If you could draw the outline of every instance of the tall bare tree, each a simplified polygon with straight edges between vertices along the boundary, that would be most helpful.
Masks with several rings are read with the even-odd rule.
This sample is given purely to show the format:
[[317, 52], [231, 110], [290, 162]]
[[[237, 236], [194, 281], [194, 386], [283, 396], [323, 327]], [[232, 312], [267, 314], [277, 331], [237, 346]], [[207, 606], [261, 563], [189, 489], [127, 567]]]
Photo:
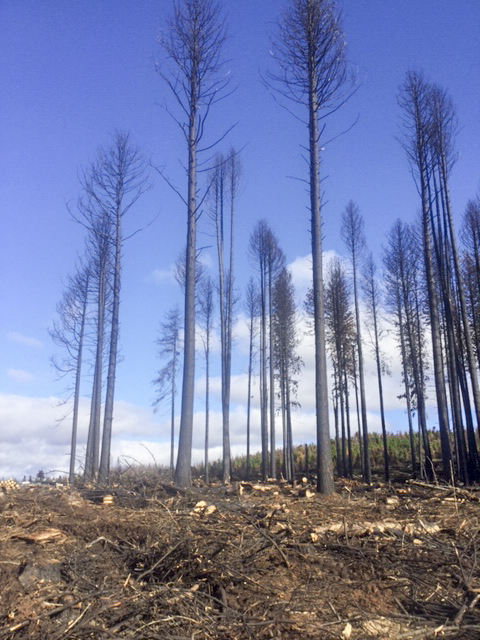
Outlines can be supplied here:
[[214, 284], [211, 276], [205, 276], [200, 283], [198, 299], [198, 315], [202, 332], [202, 336], [205, 360], [205, 449], [204, 454], [205, 482], [209, 483], [209, 421], [210, 399], [210, 367], [211, 345], [211, 337], [213, 326], [214, 300]]
[[433, 167], [430, 151], [432, 129], [431, 106], [428, 84], [420, 73], [409, 72], [401, 89], [399, 103], [403, 111], [404, 123], [404, 136], [403, 143], [421, 198], [423, 242], [425, 267], [430, 315], [435, 382], [442, 452], [443, 474], [447, 480], [451, 480], [452, 455], [449, 434], [448, 408], [442, 352], [440, 319], [439, 314], [440, 307], [435, 275], [431, 216], [432, 212], [432, 202], [430, 196], [431, 179]]
[[160, 335], [156, 341], [159, 348], [159, 356], [163, 359], [168, 359], [166, 363], [158, 373], [153, 382], [157, 394], [153, 404], [155, 410], [158, 410], [159, 405], [167, 399], [170, 404], [170, 471], [173, 478], [174, 474], [175, 427], [175, 400], [177, 393], [177, 378], [179, 371], [179, 360], [181, 352], [181, 346], [180, 335], [181, 327], [180, 310], [178, 305], [174, 305], [166, 314], [165, 321], [161, 324]]
[[369, 448], [369, 442], [366, 401], [361, 323], [359, 297], [359, 286], [360, 270], [363, 263], [365, 251], [364, 222], [357, 204], [350, 200], [342, 214], [341, 235], [347, 247], [352, 267], [353, 286], [355, 313], [359, 380], [363, 443], [363, 470], [365, 482], [371, 483], [371, 466]]
[[349, 82], [346, 60], [346, 46], [339, 13], [334, 0], [290, 0], [279, 24], [272, 51], [280, 72], [267, 74], [268, 83], [277, 93], [301, 108], [303, 112], [303, 120], [308, 128], [308, 147], [313, 283], [314, 314], [315, 320], [316, 379], [315, 386], [317, 418], [317, 488], [320, 493], [329, 494], [334, 492], [333, 471], [329, 429], [327, 372], [325, 338], [322, 250], [322, 224], [320, 178], [320, 140], [323, 130], [319, 125], [319, 121], [341, 105], [345, 98], [345, 88]]
[[[218, 285], [220, 304], [221, 369], [222, 379], [223, 482], [227, 484], [230, 480], [230, 429], [229, 425], [230, 411], [231, 365], [232, 346], [234, 301], [234, 229], [236, 200], [238, 192], [241, 169], [239, 158], [232, 148], [227, 157], [217, 155], [211, 174], [211, 184], [210, 188], [212, 205], [211, 210], [211, 216], [215, 226], [218, 262]], [[229, 242], [225, 241], [226, 230], [229, 230]]]
[[157, 70], [171, 91], [179, 108], [181, 116], [174, 116], [183, 133], [187, 147], [188, 160], [187, 167], [187, 196], [184, 200], [187, 208], [187, 234], [185, 302], [185, 340], [180, 431], [175, 480], [178, 485], [186, 487], [191, 485], [191, 463], [193, 428], [195, 359], [195, 277], [196, 255], [196, 225], [199, 212], [197, 196], [197, 177], [199, 144], [204, 134], [207, 118], [212, 106], [223, 95], [226, 82], [220, 75], [222, 64], [221, 54], [226, 37], [226, 29], [220, 5], [212, 0], [184, 0], [179, 4], [174, 4], [174, 11], [167, 24], [167, 29], [160, 43], [166, 55], [169, 68], [164, 65], [158, 65]]
[[69, 483], [73, 486], [75, 479], [75, 473], [76, 451], [81, 378], [87, 322], [89, 283], [90, 273], [88, 267], [81, 264], [74, 277], [69, 277], [67, 285], [62, 299], [57, 306], [58, 321], [54, 322], [50, 331], [50, 335], [55, 344], [63, 349], [63, 355], [61, 359], [53, 357], [52, 361], [56, 370], [61, 377], [74, 374], [73, 389], [69, 392], [65, 402], [71, 398], [73, 393], [72, 426], [70, 454]]
[[[458, 342], [463, 341], [466, 357], [467, 367], [460, 366], [459, 373], [460, 379], [464, 376], [466, 367], [468, 369], [475, 410], [477, 424], [480, 424], [480, 391], [475, 360], [474, 348], [469, 321], [464, 282], [454, 226], [449, 186], [450, 175], [456, 160], [456, 155], [454, 149], [456, 128], [458, 127], [455, 107], [452, 100], [446, 91], [434, 85], [430, 88], [432, 105], [432, 154], [434, 158], [439, 190], [436, 195], [443, 212], [445, 244], [450, 251], [452, 265], [451, 270], [452, 290], [456, 293], [458, 312]], [[471, 427], [470, 430], [471, 453], [469, 463], [471, 480], [476, 480], [477, 455], [475, 438]], [[469, 403], [468, 394], [464, 394], [465, 404]], [[471, 412], [467, 411], [467, 420]]]
[[[118, 343], [121, 275], [121, 257], [123, 246], [122, 219], [146, 189], [145, 162], [139, 150], [132, 145], [129, 133], [116, 131], [110, 147], [98, 149], [95, 159], [82, 174], [82, 194], [78, 199], [76, 212], [71, 212], [73, 218], [88, 230], [86, 259], [89, 269], [89, 288], [96, 310], [96, 335], [93, 347], [95, 351], [94, 377], [85, 467], [85, 475], [88, 480], [108, 483], [109, 478], [114, 396]], [[101, 410], [103, 391], [103, 372], [105, 355], [108, 362], [108, 367], [101, 453], [100, 457]], [[110, 340], [106, 341], [106, 331], [110, 326]]]
[[95, 161], [82, 173], [82, 192], [77, 201], [76, 212], [70, 211], [73, 218], [87, 229], [86, 248], [86, 262], [89, 267], [89, 292], [94, 310], [92, 314], [93, 328], [91, 346], [93, 354], [93, 381], [84, 473], [85, 479], [89, 482], [97, 482], [98, 476], [100, 453], [101, 423], [101, 412], [103, 392], [103, 379], [106, 349], [106, 333], [110, 317], [109, 310], [111, 306], [112, 282], [113, 246], [111, 240], [113, 231], [112, 220], [104, 206], [98, 201], [95, 186], [95, 173], [97, 169]]
[[376, 363], [382, 433], [384, 465], [384, 478], [386, 483], [390, 482], [390, 466], [387, 435], [384, 403], [383, 384], [382, 376], [388, 371], [386, 363], [381, 349], [380, 342], [381, 338], [384, 334], [381, 324], [380, 310], [381, 308], [381, 297], [380, 288], [376, 278], [376, 266], [371, 252], [367, 257], [364, 266], [362, 287], [364, 291], [366, 312], [369, 327], [371, 330], [371, 339]]
[[[338, 424], [340, 421], [342, 434], [341, 441], [337, 447], [337, 471], [345, 476], [352, 475], [352, 449], [349, 416], [348, 389], [348, 378], [352, 371], [352, 347], [355, 340], [355, 325], [351, 307], [351, 293], [344, 267], [338, 257], [334, 257], [329, 263], [327, 271], [325, 295], [326, 323], [327, 344], [330, 350], [334, 369], [334, 382], [333, 395], [335, 399], [337, 419], [337, 428], [336, 433], [339, 431]], [[338, 420], [338, 412], [340, 411], [340, 420]]]
[[421, 263], [423, 258], [418, 236], [414, 228], [398, 219], [393, 225], [388, 235], [388, 244], [383, 253], [384, 275], [386, 286], [386, 306], [395, 318], [396, 335], [400, 348], [410, 433], [412, 470], [415, 475], [416, 459], [410, 413], [415, 410], [418, 418], [419, 438], [419, 449], [418, 456], [421, 478], [426, 473], [428, 479], [433, 480], [434, 472], [432, 456], [427, 427], [426, 398], [426, 357], [425, 320], [427, 301], [424, 292]]
[[277, 237], [272, 233], [269, 240], [267, 248], [268, 253], [267, 258], [267, 281], [268, 293], [269, 341], [269, 363], [270, 393], [270, 477], [276, 477], [276, 436], [275, 413], [275, 369], [274, 365], [275, 361], [274, 346], [274, 292], [276, 280], [285, 267], [286, 261], [284, 251], [279, 247]]
[[480, 367], [480, 196], [474, 200], [470, 200], [464, 213], [461, 234], [464, 249], [463, 258], [463, 268], [466, 287], [467, 300], [470, 324], [474, 335], [475, 351], [477, 362], [477, 367]]
[[252, 262], [258, 273], [258, 290], [260, 310], [260, 322], [259, 333], [260, 397], [261, 433], [262, 467], [262, 477], [265, 482], [268, 477], [269, 466], [268, 453], [268, 398], [267, 357], [268, 332], [267, 328], [268, 312], [268, 259], [273, 237], [273, 233], [265, 220], [260, 220], [256, 225], [250, 236], [249, 245], [249, 254]]
[[291, 274], [285, 266], [276, 277], [272, 294], [272, 305], [273, 311], [271, 340], [273, 344], [274, 368], [277, 373], [282, 420], [283, 442], [283, 461], [284, 473], [286, 480], [293, 483], [295, 479], [293, 452], [293, 438], [291, 412], [297, 388], [297, 382], [294, 376], [298, 374], [303, 363], [301, 359], [296, 352], [298, 341], [296, 330], [297, 318], [295, 300], [295, 291]]
[[97, 162], [92, 168], [92, 173], [89, 185], [92, 190], [92, 196], [96, 201], [98, 206], [104, 209], [111, 220], [112, 235], [109, 239], [112, 246], [113, 278], [112, 306], [110, 327], [111, 331], [108, 347], [108, 363], [107, 382], [99, 475], [99, 481], [105, 484], [109, 483], [110, 460], [116, 369], [118, 357], [118, 345], [120, 318], [121, 265], [124, 237], [122, 226], [123, 219], [147, 188], [147, 178], [145, 174], [145, 161], [139, 149], [133, 146], [128, 133], [116, 131], [110, 149], [99, 149]]
[[[230, 208], [230, 227], [229, 260], [227, 295], [226, 306], [227, 311], [226, 316], [227, 323], [226, 328], [225, 353], [225, 403], [228, 407], [228, 417], [230, 412], [231, 377], [232, 359], [234, 314], [234, 308], [237, 301], [234, 294], [234, 233], [236, 218], [236, 206], [239, 193], [242, 170], [242, 166], [238, 152], [232, 147], [229, 152], [227, 158], [228, 162], [227, 166], [228, 192]], [[230, 469], [231, 465], [229, 459], [228, 464], [224, 460], [223, 469], [223, 481], [227, 483], [230, 479]], [[228, 438], [228, 445], [230, 445], [230, 438]], [[230, 449], [228, 451], [230, 455]]]
[[244, 305], [248, 320], [249, 340], [249, 355], [248, 372], [247, 395], [247, 416], [246, 439], [246, 471], [245, 473], [247, 481], [250, 477], [251, 467], [250, 452], [251, 430], [251, 400], [252, 396], [251, 392], [254, 358], [254, 347], [256, 335], [258, 331], [258, 318], [260, 314], [260, 302], [258, 289], [255, 284], [253, 278], [250, 278], [246, 290]]

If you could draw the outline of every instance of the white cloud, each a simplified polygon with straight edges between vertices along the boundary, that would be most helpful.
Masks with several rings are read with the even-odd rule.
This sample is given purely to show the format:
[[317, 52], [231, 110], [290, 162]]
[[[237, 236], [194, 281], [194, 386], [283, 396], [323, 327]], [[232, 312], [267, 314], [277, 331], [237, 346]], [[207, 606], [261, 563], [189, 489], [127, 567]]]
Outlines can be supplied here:
[[34, 375], [29, 372], [23, 370], [15, 369], [8, 369], [7, 375], [18, 383], [22, 384], [31, 383], [34, 379]]
[[216, 263], [216, 259], [212, 253], [208, 251], [203, 251], [203, 249], [200, 253], [199, 257], [199, 261], [203, 266], [205, 269], [209, 270], [213, 270], [215, 267]]
[[[35, 475], [39, 469], [66, 473], [69, 465], [70, 439], [71, 435], [71, 405], [60, 405], [57, 398], [38, 398], [9, 394], [0, 394], [0, 478], [14, 476], [19, 480], [25, 475]], [[166, 438], [168, 431], [164, 425], [158, 423], [151, 410], [120, 401], [115, 403], [112, 451], [112, 460], [128, 451], [133, 452], [139, 441], [151, 442], [153, 447]], [[89, 401], [83, 397], [80, 404], [77, 446], [77, 452], [80, 463], [85, 451], [88, 425]], [[144, 450], [144, 458], [147, 459], [148, 453]]]
[[176, 284], [174, 273], [175, 268], [173, 264], [169, 269], [156, 269], [151, 273], [151, 279], [157, 284], [161, 284], [165, 283], [172, 284]]
[[[308, 253], [308, 255], [296, 257], [288, 266], [289, 271], [291, 273], [297, 296], [297, 297], [302, 305], [307, 292], [312, 286], [312, 255]], [[331, 250], [323, 252], [323, 268], [325, 269], [332, 257], [337, 255], [335, 251]]]
[[138, 464], [148, 466], [168, 467], [170, 462], [170, 442], [134, 441], [115, 438], [114, 446], [112, 453], [112, 461], [113, 467], [118, 462], [123, 468], [126, 464], [134, 466]]
[[26, 336], [19, 332], [11, 331], [7, 333], [7, 339], [12, 342], [26, 346], [32, 348], [36, 348], [38, 349], [43, 348], [43, 344], [40, 340]]

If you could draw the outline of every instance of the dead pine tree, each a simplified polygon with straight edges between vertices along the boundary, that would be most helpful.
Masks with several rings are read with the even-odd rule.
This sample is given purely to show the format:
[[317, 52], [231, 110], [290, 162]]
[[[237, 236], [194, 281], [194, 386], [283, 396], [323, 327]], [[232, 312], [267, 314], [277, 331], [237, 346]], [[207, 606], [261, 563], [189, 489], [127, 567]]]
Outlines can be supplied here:
[[62, 402], [67, 403], [73, 395], [72, 422], [69, 474], [69, 482], [72, 487], [75, 481], [75, 467], [81, 380], [87, 324], [89, 282], [90, 274], [88, 266], [80, 264], [75, 275], [69, 278], [67, 286], [63, 296], [57, 307], [58, 320], [54, 321], [53, 325], [49, 332], [53, 342], [63, 350], [62, 358], [52, 357], [52, 364], [60, 377], [74, 375], [73, 388], [69, 388], [67, 398]]
[[99, 482], [105, 484], [109, 482], [114, 401], [120, 320], [120, 305], [122, 254], [124, 245], [123, 218], [132, 208], [147, 188], [146, 164], [142, 154], [138, 148], [134, 147], [128, 133], [116, 131], [111, 148], [99, 150], [91, 185], [95, 191], [94, 196], [111, 218], [111, 235], [109, 239], [112, 246], [112, 303], [108, 357], [107, 381], [99, 474]]
[[91, 321], [91, 337], [89, 346], [92, 353], [93, 367], [93, 379], [90, 403], [90, 411], [84, 471], [84, 477], [87, 482], [94, 482], [98, 480], [101, 434], [101, 411], [103, 396], [103, 375], [105, 367], [106, 345], [106, 334], [110, 317], [108, 312], [111, 307], [112, 291], [112, 235], [112, 220], [105, 209], [97, 200], [95, 186], [95, 165], [93, 162], [82, 176], [82, 195], [78, 198], [76, 213], [70, 212], [73, 218], [87, 229], [86, 248], [86, 262], [89, 267], [89, 294], [92, 308]]
[[[118, 356], [119, 318], [121, 282], [121, 257], [124, 244], [123, 219], [147, 188], [144, 159], [139, 149], [133, 146], [128, 133], [116, 131], [109, 147], [99, 147], [95, 159], [82, 174], [82, 194], [78, 199], [76, 213], [71, 212], [73, 218], [88, 230], [86, 258], [89, 269], [90, 294], [96, 308], [96, 333], [93, 346], [95, 353], [94, 378], [85, 468], [86, 479], [108, 484], [109, 479], [115, 381]], [[107, 361], [107, 377], [102, 440], [100, 444], [103, 385], [102, 380], [105, 361]], [[107, 329], [110, 329], [110, 336], [107, 340]]]
[[205, 483], [209, 483], [209, 428], [210, 406], [210, 367], [211, 345], [211, 339], [213, 327], [214, 299], [214, 284], [211, 277], [205, 275], [200, 282], [198, 300], [198, 316], [202, 333], [202, 337], [205, 361], [205, 440], [204, 453]]
[[153, 382], [157, 394], [153, 404], [155, 412], [163, 401], [169, 401], [170, 405], [170, 471], [173, 479], [175, 464], [174, 458], [175, 442], [175, 400], [177, 393], [177, 379], [180, 368], [181, 341], [180, 336], [181, 327], [180, 310], [179, 305], [174, 305], [166, 314], [165, 321], [161, 324], [160, 335], [156, 342], [159, 349], [159, 358], [168, 360], [159, 372]]
[[444, 365], [442, 351], [440, 305], [439, 295], [435, 279], [435, 273], [432, 220], [431, 221], [432, 205], [430, 196], [431, 180], [433, 168], [430, 153], [432, 116], [428, 84], [421, 74], [413, 71], [408, 73], [399, 95], [398, 101], [403, 113], [403, 137], [402, 142], [407, 155], [421, 200], [422, 237], [431, 331], [434, 374], [442, 455], [443, 477], [448, 481], [452, 480], [452, 468], [453, 460], [449, 432], [449, 417]]
[[[447, 326], [447, 335], [450, 346], [450, 389], [454, 406], [457, 453], [462, 460], [458, 470], [464, 481], [476, 482], [478, 474], [478, 454], [473, 423], [473, 413], [480, 424], [480, 395], [472, 334], [468, 314], [464, 282], [454, 226], [449, 186], [449, 179], [457, 156], [454, 149], [455, 135], [458, 126], [455, 107], [448, 93], [435, 84], [430, 87], [430, 97], [432, 116], [431, 152], [434, 164], [432, 179], [439, 221], [438, 228], [443, 227], [438, 235], [443, 239], [443, 246], [436, 254], [438, 259], [443, 258], [441, 267], [444, 285], [444, 303]], [[461, 397], [467, 426], [468, 446], [465, 440], [462, 416]], [[470, 394], [468, 388], [470, 388], [474, 408], [472, 412]], [[467, 383], [467, 373], [471, 374]]]
[[250, 446], [251, 436], [251, 413], [252, 383], [253, 369], [255, 354], [254, 348], [255, 340], [258, 330], [258, 320], [260, 313], [260, 302], [258, 289], [255, 284], [254, 280], [251, 276], [247, 285], [244, 303], [244, 309], [248, 319], [249, 347], [248, 373], [247, 394], [247, 418], [246, 441], [246, 462], [245, 479], [249, 481], [251, 472]]
[[383, 447], [384, 469], [384, 479], [386, 483], [390, 482], [390, 461], [386, 425], [384, 402], [383, 383], [382, 376], [389, 373], [380, 345], [380, 341], [384, 331], [382, 330], [380, 312], [381, 298], [380, 287], [376, 278], [376, 266], [371, 252], [367, 257], [364, 267], [362, 287], [364, 292], [366, 312], [368, 323], [368, 327], [371, 333], [371, 341], [375, 358], [377, 373], [377, 379], [379, 395]]
[[342, 436], [341, 441], [341, 454], [339, 445], [337, 455], [337, 470], [339, 475], [352, 476], [353, 472], [352, 449], [349, 414], [348, 385], [348, 375], [353, 368], [351, 360], [352, 346], [355, 339], [355, 331], [353, 315], [350, 306], [350, 292], [345, 269], [337, 256], [329, 261], [325, 286], [326, 335], [334, 369], [334, 386], [333, 393], [335, 400], [336, 434], [341, 423]]
[[286, 98], [295, 111], [294, 115], [305, 123], [308, 133], [309, 194], [310, 199], [315, 343], [315, 385], [317, 432], [317, 490], [327, 495], [334, 492], [333, 470], [329, 428], [327, 370], [325, 335], [322, 252], [322, 217], [320, 175], [320, 140], [324, 128], [320, 128], [320, 120], [338, 108], [346, 99], [349, 92], [346, 88], [350, 82], [346, 61], [346, 45], [338, 10], [333, 0], [290, 0], [279, 23], [272, 46], [272, 54], [279, 71], [266, 74], [266, 83], [281, 100]]
[[348, 249], [352, 270], [356, 331], [360, 396], [363, 448], [363, 472], [365, 482], [369, 484], [372, 482], [367, 415], [362, 338], [359, 297], [359, 281], [360, 275], [359, 271], [363, 262], [365, 249], [364, 222], [358, 207], [354, 202], [350, 201], [342, 214], [341, 235]]
[[266, 220], [259, 220], [250, 236], [249, 247], [249, 256], [258, 273], [258, 291], [260, 320], [259, 325], [259, 371], [260, 405], [261, 447], [261, 470], [263, 482], [268, 479], [268, 393], [267, 370], [267, 280], [267, 262], [269, 238], [271, 232]]
[[286, 259], [283, 250], [279, 247], [277, 237], [272, 233], [268, 245], [267, 267], [268, 283], [268, 307], [269, 327], [268, 331], [269, 335], [269, 365], [270, 387], [270, 477], [276, 478], [276, 436], [275, 413], [275, 372], [274, 364], [275, 360], [274, 347], [274, 330], [273, 325], [274, 313], [273, 304], [275, 283], [277, 278], [285, 267]]
[[184, 326], [185, 338], [180, 428], [175, 481], [179, 486], [186, 487], [191, 486], [191, 465], [193, 429], [195, 359], [195, 284], [197, 219], [199, 215], [197, 174], [199, 145], [205, 131], [207, 117], [213, 105], [222, 97], [228, 80], [221, 76], [222, 60], [222, 50], [226, 37], [226, 29], [220, 5], [212, 0], [184, 0], [174, 6], [174, 10], [167, 24], [167, 29], [159, 41], [167, 59], [157, 66], [157, 71], [172, 93], [180, 115], [170, 112], [183, 133], [187, 149], [187, 197], [181, 196], [187, 210], [187, 233], [186, 252]]
[[[387, 236], [388, 244], [384, 251], [383, 258], [387, 308], [394, 314], [397, 337], [400, 346], [408, 416], [413, 410], [417, 414], [419, 434], [418, 447], [418, 458], [420, 469], [420, 478], [425, 476], [430, 480], [434, 480], [434, 472], [432, 456], [427, 427], [426, 394], [426, 347], [424, 314], [426, 303], [423, 284], [420, 277], [422, 256], [417, 235], [412, 227], [398, 219]], [[412, 470], [415, 474], [416, 464], [411, 419], [409, 417], [411, 448]]]
[[[260, 220], [256, 225], [250, 236], [249, 245], [249, 256], [258, 273], [258, 289], [260, 312], [259, 340], [260, 396], [262, 467], [262, 477], [265, 482], [272, 470], [272, 457], [275, 451], [271, 449], [269, 458], [269, 440], [271, 445], [275, 443], [274, 424], [272, 420], [270, 424], [270, 441], [268, 428], [269, 422], [269, 397], [274, 391], [268, 371], [269, 359], [270, 321], [272, 308], [271, 299], [273, 288], [273, 280], [272, 276], [275, 271], [274, 265], [280, 259], [285, 260], [283, 252], [279, 247], [277, 238], [265, 220]], [[272, 419], [272, 405], [270, 401], [270, 419]], [[270, 368], [272, 372], [273, 360], [270, 360]]]
[[461, 234], [461, 238], [463, 245], [462, 262], [466, 291], [468, 314], [473, 333], [475, 351], [477, 367], [480, 367], [480, 198], [478, 195], [475, 200], [470, 200], [467, 204], [462, 223]]
[[[214, 225], [217, 249], [218, 267], [218, 284], [220, 319], [222, 402], [223, 481], [227, 484], [230, 480], [231, 457], [230, 452], [230, 409], [232, 344], [234, 317], [234, 234], [235, 212], [241, 169], [240, 161], [235, 150], [231, 149], [227, 157], [218, 154], [215, 159], [215, 164], [210, 173], [210, 216]], [[227, 234], [229, 240], [224, 239]]]
[[296, 329], [297, 319], [297, 312], [295, 302], [295, 291], [291, 274], [285, 266], [276, 277], [272, 294], [272, 307], [273, 311], [271, 340], [273, 345], [274, 367], [278, 381], [278, 391], [282, 420], [283, 448], [283, 473], [287, 481], [293, 484], [295, 480], [295, 473], [293, 452], [292, 411], [292, 406], [298, 404], [295, 399], [298, 384], [294, 377], [300, 370], [303, 364], [301, 358], [297, 355], [296, 350], [299, 342]]

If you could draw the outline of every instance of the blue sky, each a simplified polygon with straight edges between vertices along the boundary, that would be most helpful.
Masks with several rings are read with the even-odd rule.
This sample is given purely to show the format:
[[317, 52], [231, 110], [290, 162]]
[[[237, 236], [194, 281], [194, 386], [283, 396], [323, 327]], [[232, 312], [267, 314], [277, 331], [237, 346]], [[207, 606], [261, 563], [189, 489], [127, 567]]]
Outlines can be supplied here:
[[[83, 250], [83, 230], [70, 219], [67, 206], [74, 206], [79, 192], [79, 173], [94, 157], [98, 145], [108, 145], [113, 130], [126, 129], [156, 167], [162, 167], [179, 189], [187, 182], [181, 168], [186, 154], [178, 128], [162, 105], [174, 103], [154, 66], [163, 60], [157, 37], [173, 4], [166, 0], [81, 0], [0, 0], [0, 200], [2, 227], [0, 235], [0, 363], [0, 476], [35, 473], [40, 468], [65, 468], [69, 424], [57, 425], [55, 403], [65, 385], [56, 381], [48, 360], [54, 350], [48, 334], [67, 274], [73, 272], [77, 253]], [[460, 129], [456, 140], [459, 157], [450, 186], [458, 226], [467, 201], [479, 191], [480, 91], [480, 4], [472, 0], [342, 0], [350, 63], [360, 87], [347, 105], [328, 120], [324, 139], [336, 138], [322, 152], [325, 199], [324, 214], [325, 251], [345, 254], [339, 233], [341, 212], [350, 198], [356, 201], [364, 215], [367, 243], [378, 258], [386, 234], [397, 217], [413, 221], [419, 201], [398, 136], [401, 117], [395, 98], [407, 70], [416, 68], [449, 91], [457, 107]], [[300, 145], [306, 142], [306, 128], [276, 104], [260, 82], [260, 74], [272, 67], [269, 34], [285, 3], [281, 0], [224, 0], [230, 35], [225, 51], [226, 67], [236, 91], [213, 109], [205, 138], [212, 142], [231, 125], [237, 124], [219, 151], [226, 151], [230, 144], [242, 150], [243, 178], [237, 218], [236, 253], [237, 285], [242, 290], [252, 270], [247, 258], [248, 237], [258, 219], [267, 218], [291, 264], [300, 296], [308, 284], [309, 226], [305, 185], [294, 178], [305, 178], [305, 166]], [[152, 380], [159, 365], [154, 344], [160, 322], [173, 302], [180, 301], [180, 292], [171, 277], [172, 265], [185, 242], [185, 206], [152, 169], [153, 187], [139, 202], [126, 222], [127, 230], [148, 227], [125, 244], [121, 315], [122, 361], [119, 366], [116, 399], [114, 455], [145, 455], [136, 442], [148, 443], [159, 462], [167, 449], [159, 442], [166, 436], [165, 417], [151, 414]], [[244, 329], [240, 318], [237, 328], [237, 395], [234, 399], [234, 443], [241, 448], [244, 419]], [[314, 440], [310, 392], [307, 382], [303, 388], [304, 412], [297, 417], [298, 441]], [[206, 216], [200, 220], [199, 246], [213, 244]], [[201, 440], [203, 363], [199, 360], [198, 433]], [[395, 403], [398, 381], [390, 382], [392, 429], [399, 424]], [[369, 406], [374, 429], [378, 402], [372, 383]], [[204, 260], [214, 268], [216, 256], [207, 248]], [[347, 134], [336, 137], [358, 120]]]

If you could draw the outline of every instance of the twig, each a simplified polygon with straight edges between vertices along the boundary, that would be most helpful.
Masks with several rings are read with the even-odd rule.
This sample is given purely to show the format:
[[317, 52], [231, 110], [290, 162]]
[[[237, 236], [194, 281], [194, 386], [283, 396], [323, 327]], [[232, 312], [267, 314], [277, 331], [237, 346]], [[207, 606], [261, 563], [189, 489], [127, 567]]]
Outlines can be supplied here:
[[101, 536], [86, 545], [85, 548], [90, 548], [95, 544], [98, 542], [102, 541], [108, 543], [117, 549], [119, 549], [118, 545], [103, 536]]
[[468, 497], [472, 500], [479, 501], [479, 498], [476, 494], [476, 492], [469, 489], [465, 489], [460, 487], [450, 485], [443, 485], [430, 483], [417, 480], [410, 480], [407, 484], [423, 487], [432, 490], [437, 490], [451, 493], [463, 496]]
[[140, 574], [136, 579], [137, 582], [141, 581], [144, 577], [153, 572], [164, 560], [181, 546], [184, 540], [180, 540], [175, 546], [170, 549], [156, 562], [151, 567]]
[[336, 616], [339, 622], [341, 622], [341, 618], [333, 605], [330, 601], [327, 601], [327, 603], [335, 616]]
[[82, 618], [86, 615], [87, 611], [91, 608], [92, 604], [93, 603], [88, 603], [84, 610], [83, 610], [75, 620], [69, 622], [66, 629], [52, 638], [52, 640], [55, 640], [60, 637], [69, 633], [71, 629], [79, 623]]
[[453, 621], [454, 625], [460, 626], [467, 611], [471, 611], [476, 605], [480, 599], [480, 593], [477, 593], [469, 604], [464, 603], [456, 615]]
[[460, 631], [458, 626], [446, 626], [442, 625], [436, 628], [432, 627], [428, 627], [409, 631], [400, 635], [396, 636], [396, 640], [426, 640], [429, 638], [435, 637], [441, 632], [442, 634], [447, 633], [456, 632]]
[[251, 517], [241, 511], [234, 509], [229, 509], [238, 514], [246, 520], [248, 521], [251, 526], [252, 526], [275, 547], [281, 557], [284, 564], [286, 568], [290, 568], [288, 560], [286, 556], [280, 547], [274, 539], [264, 530], [257, 525]]

